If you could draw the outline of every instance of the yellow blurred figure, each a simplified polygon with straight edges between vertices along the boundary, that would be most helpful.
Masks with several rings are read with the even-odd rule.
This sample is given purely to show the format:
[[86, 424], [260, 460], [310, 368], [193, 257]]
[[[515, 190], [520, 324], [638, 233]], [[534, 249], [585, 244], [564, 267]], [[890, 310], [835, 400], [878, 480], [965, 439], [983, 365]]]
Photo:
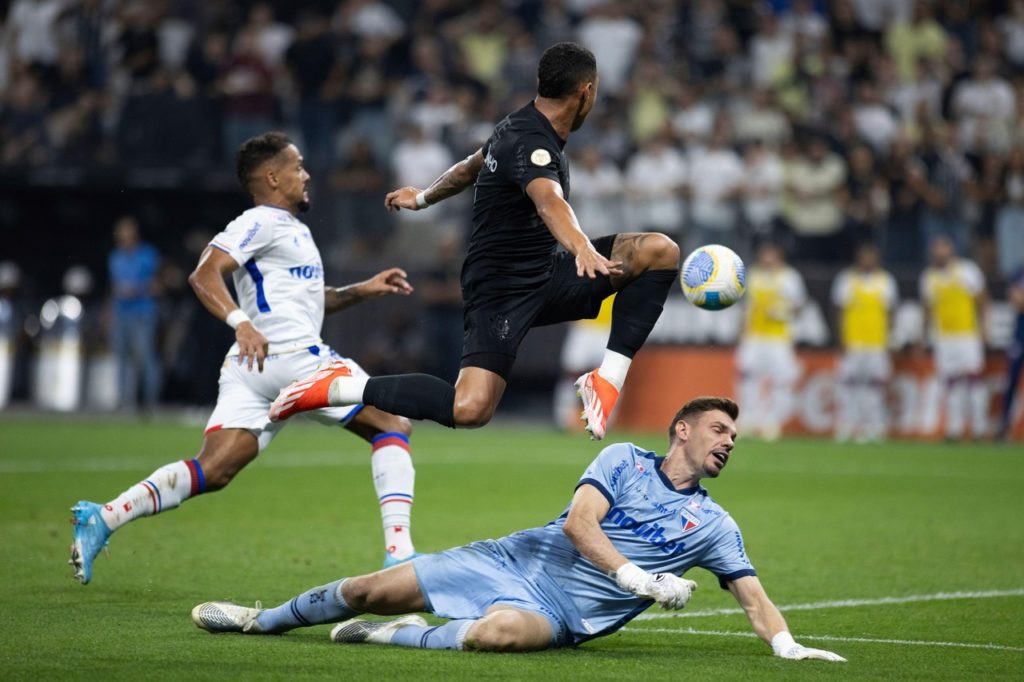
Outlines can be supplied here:
[[926, 328], [930, 330], [933, 342], [936, 373], [945, 384], [946, 434], [947, 439], [960, 439], [964, 433], [968, 410], [971, 414], [973, 438], [981, 438], [988, 433], [987, 412], [988, 391], [982, 382], [982, 371], [984, 364], [984, 346], [981, 323], [986, 303], [985, 276], [974, 262], [956, 256], [953, 242], [944, 236], [933, 240], [930, 246], [930, 264], [923, 272], [920, 279], [920, 297], [926, 309]]
[[844, 441], [854, 438], [861, 442], [880, 441], [886, 436], [887, 414], [885, 407], [885, 389], [892, 372], [888, 347], [889, 319], [897, 301], [898, 294], [895, 278], [880, 266], [880, 254], [874, 244], [864, 244], [858, 248], [854, 265], [840, 272], [833, 284], [831, 295], [832, 301], [839, 311], [843, 352], [837, 371], [836, 418], [835, 438]]
[[806, 301], [806, 292], [803, 280], [797, 271], [786, 264], [781, 247], [771, 243], [759, 246], [754, 265], [748, 270], [746, 300], [746, 322], [743, 338], [737, 350], [740, 401], [745, 406], [743, 419], [745, 431], [770, 440], [777, 438], [792, 409], [792, 388], [801, 373], [793, 346], [792, 326], [800, 309]]

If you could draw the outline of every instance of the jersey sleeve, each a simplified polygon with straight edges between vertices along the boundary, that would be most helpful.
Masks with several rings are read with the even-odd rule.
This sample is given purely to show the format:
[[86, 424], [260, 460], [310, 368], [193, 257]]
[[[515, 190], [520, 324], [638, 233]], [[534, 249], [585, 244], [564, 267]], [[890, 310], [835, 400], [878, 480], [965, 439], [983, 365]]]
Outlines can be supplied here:
[[885, 278], [885, 302], [887, 311], [895, 308], [899, 298], [898, 286], [895, 277], [887, 272]]
[[233, 221], [210, 241], [210, 246], [229, 254], [241, 266], [254, 257], [271, 242], [273, 231], [273, 225], [259, 216], [251, 216], [243, 215]]
[[512, 180], [517, 183], [524, 192], [531, 181], [538, 178], [547, 178], [559, 183], [560, 179], [559, 173], [561, 160], [561, 153], [556, 144], [548, 137], [538, 134], [528, 134], [519, 139], [514, 148], [514, 157], [512, 167]]
[[932, 298], [931, 293], [931, 288], [929, 284], [928, 270], [926, 270], [919, 276], [918, 289], [919, 298], [925, 303], [931, 303]]
[[634, 469], [634, 455], [632, 446], [627, 443], [618, 443], [605, 448], [593, 461], [584, 472], [576, 486], [577, 489], [583, 485], [588, 484], [596, 488], [608, 501], [613, 507], [625, 486], [626, 478]]
[[964, 284], [970, 293], [976, 295], [982, 292], [985, 288], [985, 278], [980, 268], [972, 261], [965, 260], [963, 263], [963, 278]]
[[728, 589], [728, 583], [746, 576], [756, 576], [756, 572], [746, 554], [742, 536], [738, 526], [729, 515], [724, 520], [717, 534], [716, 541], [699, 561], [697, 565], [715, 574], [722, 589]]
[[849, 277], [848, 271], [844, 270], [837, 277], [833, 284], [831, 291], [831, 299], [833, 304], [837, 307], [843, 307], [847, 301], [849, 289], [848, 285]]
[[788, 272], [787, 294], [791, 305], [794, 310], [799, 308], [804, 305], [807, 299], [807, 293], [803, 279], [795, 269], [790, 268]]

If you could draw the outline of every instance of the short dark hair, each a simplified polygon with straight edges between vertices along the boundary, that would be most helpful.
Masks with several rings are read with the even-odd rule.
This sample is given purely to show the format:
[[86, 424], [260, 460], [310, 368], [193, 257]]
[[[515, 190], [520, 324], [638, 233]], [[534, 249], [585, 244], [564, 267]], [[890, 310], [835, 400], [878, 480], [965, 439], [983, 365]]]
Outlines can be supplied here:
[[558, 99], [571, 95], [579, 85], [589, 80], [595, 80], [597, 73], [596, 60], [592, 52], [586, 48], [571, 42], [562, 42], [549, 47], [543, 54], [538, 65], [538, 95], [547, 98]]
[[278, 154], [293, 142], [286, 134], [279, 132], [268, 132], [246, 140], [240, 147], [236, 154], [236, 175], [241, 185], [248, 191], [253, 174], [260, 165]]
[[693, 399], [684, 404], [674, 416], [668, 428], [668, 435], [671, 442], [675, 437], [675, 426], [678, 421], [682, 420], [690, 422], [694, 417], [699, 418], [703, 413], [716, 410], [724, 412], [734, 420], [738, 419], [739, 408], [735, 401], [729, 398], [712, 396], [702, 396]]

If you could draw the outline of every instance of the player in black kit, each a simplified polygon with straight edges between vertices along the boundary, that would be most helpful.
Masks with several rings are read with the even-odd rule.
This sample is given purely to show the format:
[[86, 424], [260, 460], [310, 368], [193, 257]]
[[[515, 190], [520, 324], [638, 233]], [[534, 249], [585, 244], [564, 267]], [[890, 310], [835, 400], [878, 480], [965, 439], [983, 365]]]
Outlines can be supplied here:
[[[405, 186], [386, 195], [385, 206], [391, 210], [422, 210], [475, 184], [472, 233], [461, 277], [464, 301], [464, 343], [460, 374], [454, 386], [426, 373], [366, 378], [353, 377], [344, 365], [328, 368], [281, 391], [271, 410], [271, 420], [286, 419], [294, 413], [331, 405], [363, 403], [400, 416], [435, 421], [450, 427], [480, 427], [491, 419], [505, 389], [519, 345], [530, 327], [595, 317], [603, 299], [616, 292], [610, 336], [602, 365], [576, 381], [584, 406], [583, 417], [593, 438], [601, 439], [634, 354], [642, 346], [661, 313], [669, 289], [677, 274], [679, 249], [671, 239], [659, 233], [623, 233], [590, 241], [580, 228], [569, 203], [569, 169], [563, 150], [570, 132], [578, 130], [595, 104], [598, 85], [596, 62], [591, 51], [573, 43], [558, 43], [544, 52], [538, 67], [538, 97], [500, 122], [482, 148], [444, 173], [426, 190]], [[566, 252], [555, 252], [559, 243]]]

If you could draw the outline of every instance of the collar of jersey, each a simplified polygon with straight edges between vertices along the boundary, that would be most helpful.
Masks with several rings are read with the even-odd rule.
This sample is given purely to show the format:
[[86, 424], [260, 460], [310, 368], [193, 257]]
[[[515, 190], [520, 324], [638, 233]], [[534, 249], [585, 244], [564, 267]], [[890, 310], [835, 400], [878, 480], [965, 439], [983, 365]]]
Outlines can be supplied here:
[[258, 207], [262, 207], [274, 209], [286, 212], [290, 216], [294, 217], [292, 213], [287, 209], [283, 207], [271, 204], [265, 203], [263, 204], [259, 204]]
[[705, 492], [699, 484], [688, 488], [680, 489], [675, 488], [669, 478], [665, 475], [661, 469], [661, 465], [666, 457], [658, 457], [654, 457], [655, 463], [655, 469], [660, 479], [669, 490], [680, 495], [691, 495], [700, 492]]

